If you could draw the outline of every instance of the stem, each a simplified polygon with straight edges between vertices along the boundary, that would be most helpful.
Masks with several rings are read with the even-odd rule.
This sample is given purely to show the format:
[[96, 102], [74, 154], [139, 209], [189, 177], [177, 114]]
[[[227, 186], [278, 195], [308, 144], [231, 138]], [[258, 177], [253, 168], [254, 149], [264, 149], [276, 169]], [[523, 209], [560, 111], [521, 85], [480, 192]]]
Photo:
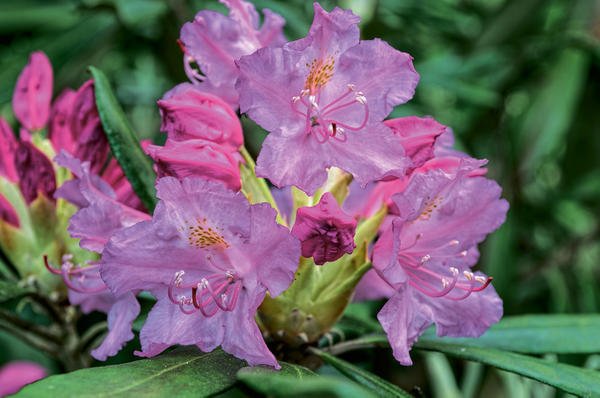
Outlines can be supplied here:
[[48, 341], [41, 337], [27, 331], [18, 328], [9, 323], [2, 322], [0, 325], [0, 330], [3, 330], [22, 340], [31, 346], [35, 348], [48, 354], [53, 357], [57, 357], [60, 351], [58, 346]]
[[0, 319], [7, 321], [11, 328], [25, 332], [35, 335], [40, 338], [52, 341], [60, 344], [60, 338], [57, 334], [52, 332], [46, 328], [42, 326], [26, 321], [7, 310], [0, 308]]
[[103, 332], [108, 329], [108, 323], [105, 321], [94, 325], [85, 332], [81, 338], [78, 345], [78, 349], [81, 350], [85, 348], [97, 335]]
[[[242, 165], [242, 179], [243, 189], [251, 203], [256, 203], [267, 202], [277, 211], [277, 222], [283, 225], [287, 225], [281, 214], [265, 179], [257, 177], [255, 173], [255, 163], [253, 158], [244, 146], [241, 146], [240, 152], [246, 163], [245, 167]], [[249, 169], [248, 173], [245, 169], [245, 168]]]
[[328, 348], [323, 348], [322, 350], [332, 355], [339, 355], [346, 352], [362, 349], [377, 347], [386, 347], [390, 345], [385, 335], [372, 335], [370, 336], [364, 336], [360, 338], [340, 343]]

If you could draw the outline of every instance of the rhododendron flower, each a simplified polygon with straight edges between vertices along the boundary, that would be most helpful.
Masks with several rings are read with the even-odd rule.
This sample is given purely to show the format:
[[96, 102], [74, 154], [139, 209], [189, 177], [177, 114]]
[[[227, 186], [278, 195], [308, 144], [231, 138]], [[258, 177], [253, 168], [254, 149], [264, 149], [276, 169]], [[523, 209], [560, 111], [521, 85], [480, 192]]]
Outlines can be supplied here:
[[70, 170], [76, 178], [65, 182], [56, 192], [55, 197], [67, 200], [81, 209], [70, 219], [69, 232], [73, 237], [81, 239], [80, 246], [88, 250], [101, 253], [109, 238], [118, 230], [132, 225], [138, 222], [149, 219], [149, 215], [119, 202], [113, 189], [99, 176], [91, 172], [89, 162], [82, 162], [64, 151], [55, 158], [56, 163]]
[[234, 62], [242, 56], [250, 54], [260, 48], [273, 45], [282, 45], [285, 41], [282, 30], [285, 22], [283, 18], [267, 9], [263, 10], [264, 16], [263, 26], [259, 28], [259, 16], [252, 3], [241, 0], [221, 0], [229, 9], [229, 16], [208, 10], [200, 11], [191, 22], [186, 23], [181, 30], [180, 44], [184, 53], [184, 66], [189, 79], [204, 91], [212, 93], [222, 98], [236, 110], [238, 106], [238, 95], [234, 87], [239, 72]]
[[47, 57], [43, 52], [38, 51], [31, 54], [28, 63], [21, 73], [16, 83], [15, 89], [12, 101], [13, 110], [16, 117], [19, 121], [27, 130], [32, 131], [38, 130], [44, 128], [48, 120], [49, 115], [53, 84], [53, 77], [51, 64]]
[[211, 180], [222, 182], [233, 190], [239, 190], [241, 185], [239, 161], [225, 149], [206, 141], [200, 140], [191, 140], [180, 142], [168, 139], [164, 147], [151, 145], [145, 150], [155, 162], [159, 177], [166, 176], [172, 176], [180, 179], [191, 176], [196, 176]]
[[[429, 117], [422, 118], [410, 116], [386, 120], [385, 124], [392, 129], [398, 143], [404, 148], [406, 155], [410, 157], [411, 163], [411, 172], [417, 173], [434, 168], [425, 166], [426, 163], [435, 162], [434, 153], [439, 138], [447, 133], [450, 129]], [[391, 199], [392, 195], [403, 191], [410, 179], [410, 174], [400, 177], [389, 177], [382, 181], [372, 182], [363, 188], [353, 182], [350, 187], [350, 194], [343, 207], [352, 214], [366, 219], [376, 213], [384, 204], [388, 207], [390, 212], [394, 213], [394, 205]], [[459, 159], [453, 164], [458, 166]]]
[[316, 206], [298, 208], [296, 220], [291, 233], [301, 241], [302, 257], [313, 257], [315, 264], [321, 265], [327, 262], [331, 262], [340, 258], [346, 253], [351, 254], [356, 246], [354, 240], [354, 235], [357, 223], [355, 219], [343, 212], [330, 192], [326, 192]]
[[225, 351], [245, 360], [251, 365], [264, 364], [279, 367], [272, 353], [268, 350], [254, 317], [267, 291], [273, 298], [287, 288], [292, 281], [300, 253], [299, 242], [290, 235], [288, 230], [275, 222], [275, 211], [267, 204], [250, 205], [241, 193], [232, 192], [220, 183], [197, 178], [186, 178], [181, 181], [171, 177], [164, 177], [157, 181], [157, 195], [160, 200], [151, 221], [142, 222], [116, 233], [103, 252], [101, 271], [102, 277], [116, 295], [140, 289], [150, 290], [159, 300], [150, 313], [140, 335], [143, 351], [138, 355], [150, 357], [158, 354], [171, 345], [197, 345], [202, 351], [211, 351], [220, 344]]
[[33, 362], [21, 361], [14, 361], [8, 363], [0, 368], [0, 398], [17, 392], [26, 385], [46, 377], [46, 370], [41, 366]]
[[314, 3], [315, 17], [307, 37], [287, 44], [280, 48], [264, 48], [239, 59], [240, 77], [236, 86], [240, 94], [240, 109], [269, 132], [257, 161], [257, 175], [268, 178], [277, 186], [295, 185], [310, 195], [326, 180], [326, 167], [336, 166], [350, 173], [362, 184], [391, 175], [402, 176], [410, 165], [410, 160], [391, 130], [381, 123], [396, 105], [406, 102], [412, 97], [418, 78], [409, 55], [398, 51], [379, 39], [359, 41], [358, 17], [351, 12], [335, 8], [330, 14]]
[[[118, 202], [116, 195], [108, 184], [90, 171], [90, 162], [81, 162], [64, 151], [55, 158], [57, 164], [67, 168], [75, 175], [76, 179], [67, 181], [56, 191], [56, 196], [67, 200], [81, 208], [70, 220], [69, 231], [72, 236], [81, 239], [79, 246], [101, 254], [108, 239], [117, 231], [141, 221], [149, 219], [148, 215]], [[132, 324], [139, 313], [140, 307], [134, 293], [128, 292], [118, 295], [111, 293], [100, 277], [98, 262], [93, 262], [82, 266], [72, 263], [72, 256], [64, 256], [60, 270], [56, 270], [49, 265], [46, 258], [46, 266], [53, 273], [62, 275], [64, 281], [69, 290], [69, 300], [72, 305], [80, 305], [83, 312], [100, 311], [108, 314], [108, 333], [101, 345], [92, 351], [92, 356], [99, 360], [104, 360], [109, 356], [115, 355], [127, 341], [131, 340], [134, 336], [131, 330]]]
[[374, 249], [373, 264], [378, 273], [396, 292], [382, 309], [378, 316], [393, 349], [395, 358], [402, 364], [412, 364], [408, 351], [420, 334], [432, 323], [437, 324], [437, 335], [477, 337], [493, 324], [502, 316], [502, 302], [490, 285], [491, 279], [480, 273], [473, 273], [469, 268], [477, 259], [476, 245], [503, 223], [509, 203], [500, 198], [501, 189], [495, 182], [480, 176], [470, 176], [470, 172], [480, 167], [484, 162], [464, 158], [454, 174], [449, 174], [442, 170], [433, 170], [413, 175], [409, 184], [403, 192], [393, 197], [399, 216], [394, 219], [390, 228], [383, 232]]
[[19, 227], [19, 219], [17, 214], [15, 210], [8, 200], [0, 193], [0, 221], [3, 221], [15, 227]]
[[228, 104], [218, 97], [201, 91], [196, 87], [188, 83], [184, 83], [177, 86], [165, 94], [163, 98], [157, 102], [161, 111], [162, 121], [161, 130], [168, 133], [169, 140], [182, 141], [194, 139], [201, 139], [209, 141], [227, 148], [231, 151], [237, 151], [243, 144], [243, 136], [241, 124], [238, 117]]

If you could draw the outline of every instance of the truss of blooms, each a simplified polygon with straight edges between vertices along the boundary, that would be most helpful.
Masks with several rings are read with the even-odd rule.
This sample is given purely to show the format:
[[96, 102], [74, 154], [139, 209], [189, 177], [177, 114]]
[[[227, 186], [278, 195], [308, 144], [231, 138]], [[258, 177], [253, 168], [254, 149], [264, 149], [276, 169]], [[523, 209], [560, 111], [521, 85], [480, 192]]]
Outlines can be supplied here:
[[[410, 348], [432, 323], [440, 336], [478, 337], [502, 317], [502, 302], [494, 290], [491, 277], [472, 269], [478, 261], [478, 245], [504, 222], [508, 206], [497, 183], [486, 177], [486, 162], [452, 149], [453, 132], [430, 117], [388, 118], [393, 109], [412, 99], [419, 80], [410, 56], [379, 39], [360, 40], [359, 16], [339, 8], [327, 11], [314, 3], [314, 20], [306, 37], [288, 43], [283, 34], [284, 18], [265, 9], [263, 25], [252, 3], [224, 0], [230, 15], [202, 10], [180, 30], [184, 68], [190, 80], [171, 89], [158, 103], [166, 140], [163, 146], [143, 144], [144, 151], [154, 160], [158, 205], [150, 215], [139, 201], [110, 150], [95, 104], [93, 80], [85, 83], [78, 91], [66, 90], [51, 103], [52, 69], [44, 53], [35, 52], [18, 79], [12, 106], [21, 127], [18, 139], [4, 119], [0, 120], [0, 245], [15, 255], [14, 262], [25, 270], [31, 259], [18, 255], [28, 249], [45, 267], [48, 286], [66, 286], [70, 302], [85, 311], [107, 312], [109, 332], [91, 355], [101, 360], [116, 354], [133, 336], [132, 325], [141, 310], [136, 296], [147, 291], [157, 300], [140, 330], [140, 356], [152, 357], [175, 345], [194, 345], [207, 352], [219, 347], [252, 365], [279, 367], [277, 346], [309, 347], [329, 332], [351, 300], [387, 299], [377, 317], [400, 364], [411, 365]], [[268, 132], [255, 164], [245, 149], [240, 114], [245, 114]], [[57, 237], [53, 244], [42, 244], [31, 225], [40, 208], [59, 221], [50, 235]]]

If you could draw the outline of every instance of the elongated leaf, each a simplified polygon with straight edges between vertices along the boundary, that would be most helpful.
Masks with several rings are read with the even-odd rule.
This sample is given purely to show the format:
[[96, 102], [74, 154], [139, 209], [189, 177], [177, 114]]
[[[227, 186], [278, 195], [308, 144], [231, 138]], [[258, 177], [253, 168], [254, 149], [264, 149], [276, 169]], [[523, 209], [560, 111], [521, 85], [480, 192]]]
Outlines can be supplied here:
[[73, 397], [206, 397], [226, 390], [234, 385], [236, 372], [244, 366], [244, 362], [220, 350], [207, 353], [202, 353], [195, 349], [186, 348], [151, 359], [141, 360], [119, 365], [91, 368], [49, 377], [26, 387], [16, 396], [21, 397], [58, 396]]
[[372, 397], [376, 397], [371, 392], [352, 382], [328, 376], [319, 376], [309, 370], [296, 365], [282, 364], [282, 370], [278, 372], [264, 367], [245, 368], [239, 371], [237, 376], [239, 380], [255, 391], [273, 397], [325, 397], [363, 397], [367, 398]]
[[369, 389], [378, 396], [383, 397], [394, 397], [409, 398], [413, 396], [401, 389], [397, 386], [371, 373], [341, 359], [318, 350], [312, 351], [327, 363], [334, 367], [343, 374], [364, 387]]
[[12, 282], [0, 280], [0, 302], [2, 302], [16, 298], [26, 294], [30, 292], [30, 289], [19, 286], [16, 282]]
[[100, 70], [91, 65], [90, 70], [94, 79], [95, 94], [97, 106], [101, 120], [113, 153], [121, 166], [128, 180], [144, 205], [149, 211], [153, 210], [156, 204], [155, 188], [154, 186], [156, 175], [152, 167], [152, 163], [143, 151], [135, 134], [112, 90], [105, 74]]
[[[598, 339], [598, 330], [600, 330], [600, 315], [591, 314], [589, 315], [530, 315], [506, 317], [497, 324], [491, 327], [485, 334], [478, 338], [462, 338], [436, 337], [433, 328], [428, 329], [419, 339], [416, 345], [418, 347], [422, 343], [443, 341], [473, 347], [487, 347], [529, 354], [544, 354], [548, 353], [567, 354], [589, 354], [600, 353], [600, 339]], [[383, 334], [371, 334], [355, 340], [344, 342], [334, 346], [333, 352], [343, 352], [355, 345], [363, 346], [387, 344], [387, 337]]]
[[434, 336], [433, 330], [430, 330], [420, 338], [419, 343], [442, 341], [474, 347], [489, 347], [523, 353], [535, 354], [554, 353], [600, 353], [600, 340], [597, 333], [600, 329], [600, 315], [528, 315], [524, 316], [507, 317], [480, 337], [476, 339], [470, 338], [439, 338]]
[[597, 396], [600, 391], [600, 372], [564, 364], [556, 363], [533, 357], [490, 348], [476, 347], [470, 347], [456, 343], [441, 341], [421, 341], [417, 347], [421, 349], [441, 352], [459, 358], [479, 362], [534, 379], [578, 396], [589, 397]]

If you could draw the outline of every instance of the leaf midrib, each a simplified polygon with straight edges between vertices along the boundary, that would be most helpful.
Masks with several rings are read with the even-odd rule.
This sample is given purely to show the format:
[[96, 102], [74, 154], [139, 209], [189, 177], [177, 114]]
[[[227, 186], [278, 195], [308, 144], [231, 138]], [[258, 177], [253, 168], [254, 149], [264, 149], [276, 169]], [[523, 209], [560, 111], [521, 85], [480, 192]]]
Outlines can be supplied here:
[[106, 397], [125, 392], [132, 389], [136, 388], [151, 380], [171, 371], [176, 369], [190, 364], [198, 360], [207, 358], [215, 353], [215, 351], [210, 352], [197, 357], [164, 369], [157, 373], [136, 382], [120, 389], [114, 390], [109, 394], [98, 395], [101, 397]]

